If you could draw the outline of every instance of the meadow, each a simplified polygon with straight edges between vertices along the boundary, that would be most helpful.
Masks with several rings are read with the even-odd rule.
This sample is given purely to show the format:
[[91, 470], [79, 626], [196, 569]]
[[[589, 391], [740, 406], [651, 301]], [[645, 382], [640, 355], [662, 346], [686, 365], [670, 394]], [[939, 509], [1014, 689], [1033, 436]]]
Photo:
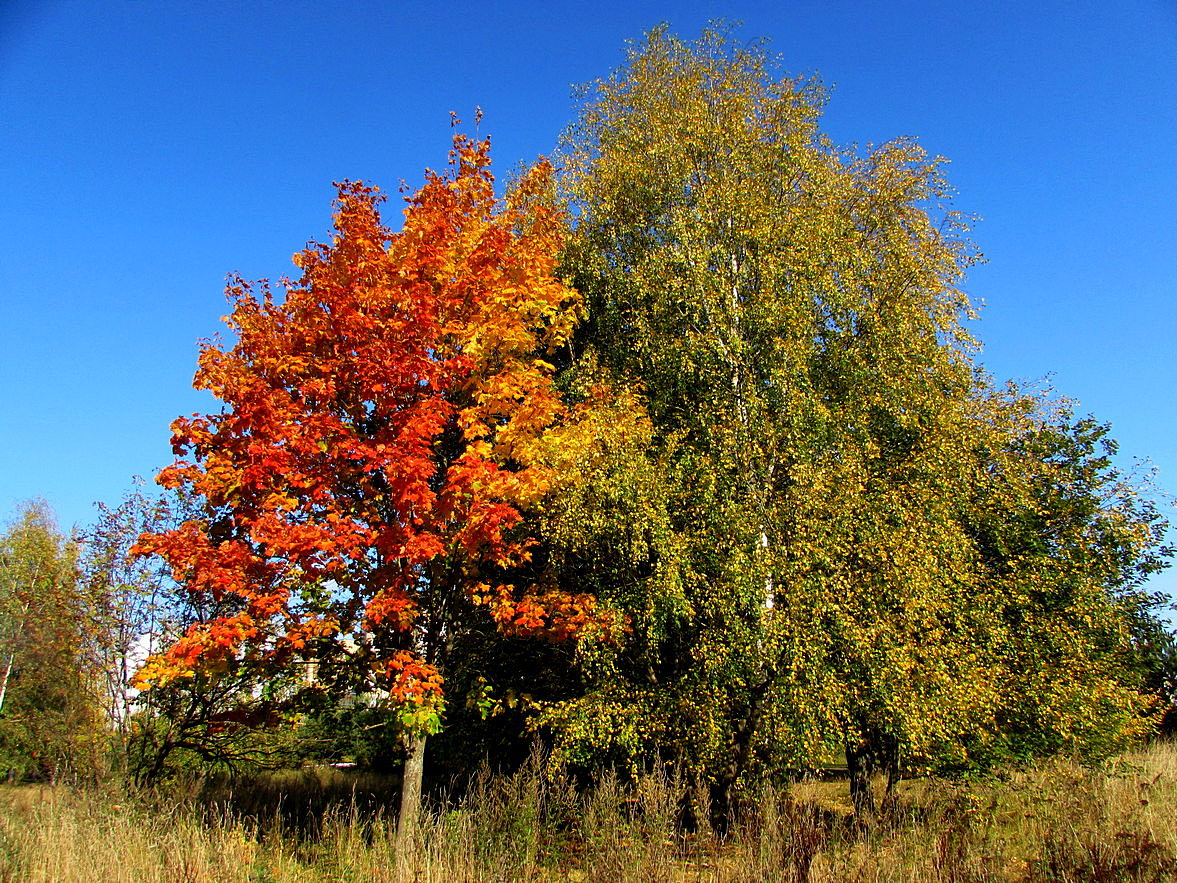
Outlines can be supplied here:
[[0, 880], [63, 883], [82, 881], [186, 883], [286, 881], [437, 881], [636, 881], [923, 881], [927, 883], [1012, 881], [1167, 881], [1177, 879], [1177, 744], [1160, 742], [1095, 768], [1060, 759], [967, 780], [920, 779], [906, 780], [873, 824], [855, 823], [843, 781], [813, 779], [765, 789], [745, 801], [738, 824], [722, 839], [705, 826], [683, 831], [680, 808], [688, 797], [681, 782], [651, 775], [626, 785], [610, 777], [580, 789], [570, 777], [534, 762], [513, 775], [481, 774], [461, 796], [433, 804], [410, 843], [398, 843], [388, 781], [323, 769], [286, 772], [234, 783], [194, 782], [151, 793], [25, 785], [0, 787]]

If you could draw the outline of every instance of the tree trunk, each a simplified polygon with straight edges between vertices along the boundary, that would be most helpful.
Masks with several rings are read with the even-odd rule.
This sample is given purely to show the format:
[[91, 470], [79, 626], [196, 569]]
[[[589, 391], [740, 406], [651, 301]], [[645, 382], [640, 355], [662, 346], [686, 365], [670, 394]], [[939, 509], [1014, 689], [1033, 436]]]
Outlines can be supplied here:
[[871, 780], [874, 769], [874, 758], [871, 745], [865, 739], [853, 745], [847, 744], [845, 749], [850, 785], [850, 791], [856, 818], [860, 822], [869, 822], [875, 818], [876, 809]]
[[733, 779], [726, 777], [720, 781], [709, 786], [709, 822], [713, 832], [722, 839], [726, 837], [734, 820], [735, 810], [732, 799]]
[[900, 762], [899, 740], [892, 736], [885, 736], [883, 740], [883, 759], [887, 774], [886, 794], [889, 800], [894, 799], [896, 788], [901, 778], [902, 772]]
[[883, 814], [894, 818], [899, 806], [897, 787], [902, 777], [902, 769], [900, 761], [900, 743], [898, 738], [889, 734], [878, 736], [877, 760], [886, 774], [886, 786], [881, 808]]
[[[16, 649], [10, 649], [8, 659], [3, 677], [3, 681], [0, 685], [0, 711], [2, 711], [10, 681], [16, 653]], [[21, 617], [12, 637], [12, 642], [15, 646], [18, 636], [23, 632], [31, 601], [23, 605]], [[34, 576], [34, 586], [36, 577]]]
[[418, 736], [406, 736], [404, 741], [407, 751], [403, 772], [402, 792], [397, 831], [397, 849], [398, 863], [411, 857], [420, 815], [426, 739], [425, 735]]
[[736, 807], [733, 798], [733, 789], [740, 776], [747, 768], [756, 731], [766, 709], [773, 675], [771, 670], [761, 683], [752, 688], [744, 717], [736, 724], [732, 740], [731, 757], [710, 787], [710, 815], [713, 829], [722, 836], [726, 836], [734, 819]]
[[2, 681], [0, 681], [0, 711], [2, 711], [5, 700], [9, 682], [14, 663], [15, 652], [9, 654], [8, 660]]

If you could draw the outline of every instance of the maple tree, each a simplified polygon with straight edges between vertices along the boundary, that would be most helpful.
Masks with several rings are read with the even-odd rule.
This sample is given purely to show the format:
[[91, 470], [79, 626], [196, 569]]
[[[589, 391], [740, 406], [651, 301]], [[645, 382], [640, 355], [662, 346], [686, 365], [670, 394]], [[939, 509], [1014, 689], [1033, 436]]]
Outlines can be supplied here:
[[332, 239], [295, 255], [301, 278], [285, 284], [285, 297], [235, 278], [228, 287], [234, 346], [204, 345], [194, 384], [225, 402], [222, 413], [181, 418], [173, 424], [173, 444], [181, 459], [158, 475], [161, 485], [186, 489], [204, 501], [204, 517], [140, 538], [139, 552], [163, 556], [189, 591], [219, 603], [218, 616], [195, 625], [166, 651], [151, 658], [137, 676], [144, 688], [243, 667], [273, 672], [314, 665], [314, 683], [302, 690], [383, 694], [398, 716], [409, 752], [403, 812], [413, 812], [426, 736], [440, 727], [447, 652], [465, 617], [487, 614], [502, 633], [552, 639], [610, 632], [621, 625], [588, 594], [558, 589], [551, 574], [531, 565], [534, 543], [524, 516], [547, 494], [553, 475], [541, 456], [566, 410], [553, 384], [552, 351], [567, 341], [576, 321], [578, 296], [553, 275], [566, 224], [550, 199], [552, 167], [541, 161], [518, 181], [502, 204], [495, 200], [488, 142], [456, 136], [447, 174], [427, 173], [425, 185], [408, 200], [402, 230], [394, 233], [380, 221], [378, 189], [350, 181], [339, 186]]

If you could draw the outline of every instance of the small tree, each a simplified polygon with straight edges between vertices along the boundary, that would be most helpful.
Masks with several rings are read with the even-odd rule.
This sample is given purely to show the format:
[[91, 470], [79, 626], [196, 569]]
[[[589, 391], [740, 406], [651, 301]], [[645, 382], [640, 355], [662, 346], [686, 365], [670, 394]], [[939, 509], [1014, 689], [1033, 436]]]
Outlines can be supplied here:
[[264, 741], [249, 738], [244, 721], [259, 714], [255, 694], [259, 685], [247, 679], [256, 672], [240, 671], [240, 680], [222, 676], [180, 679], [142, 694], [134, 686], [134, 675], [147, 658], [167, 646], [194, 624], [216, 621], [230, 608], [206, 596], [194, 595], [175, 582], [163, 561], [136, 554], [133, 547], [143, 534], [169, 531], [194, 514], [193, 501], [173, 493], [150, 495], [137, 486], [114, 508], [100, 503], [98, 521], [83, 533], [79, 581], [89, 624], [83, 650], [94, 666], [96, 699], [102, 709], [111, 742], [111, 763], [142, 785], [170, 774], [184, 759], [195, 757], [197, 763], [232, 767], [266, 758]]
[[100, 707], [96, 698], [97, 665], [87, 650], [91, 623], [78, 580], [76, 544], [60, 533], [53, 514], [45, 502], [29, 502], [0, 538], [0, 737], [9, 771], [56, 780], [64, 774], [89, 776], [97, 773], [104, 736]]
[[150, 497], [138, 486], [115, 507], [99, 504], [97, 522], [84, 533], [79, 575], [91, 624], [87, 634], [87, 649], [96, 665], [98, 698], [115, 740], [115, 763], [124, 769], [133, 716], [139, 709], [132, 683], [133, 675], [148, 655], [159, 651], [169, 619], [178, 614], [176, 591], [165, 568], [130, 551], [143, 533], [162, 530], [176, 523], [175, 501], [165, 496]]
[[552, 381], [551, 352], [566, 341], [576, 319], [577, 296], [552, 275], [565, 226], [550, 204], [550, 167], [542, 162], [522, 178], [502, 207], [494, 199], [488, 144], [456, 136], [448, 175], [428, 174], [425, 186], [409, 200], [401, 233], [382, 225], [377, 190], [356, 182], [340, 185], [331, 243], [311, 245], [294, 258], [303, 275], [280, 298], [236, 279], [228, 289], [237, 341], [231, 348], [205, 344], [194, 384], [225, 402], [221, 414], [183, 418], [173, 424], [175, 451], [189, 456], [159, 474], [163, 486], [187, 489], [203, 502], [203, 514], [172, 530], [143, 535], [138, 550], [163, 556], [187, 591], [221, 605], [217, 618], [198, 624], [141, 670], [137, 682], [145, 688], [193, 678], [239, 677], [241, 673], [314, 672], [283, 694], [271, 691], [257, 709], [270, 715], [311, 691], [375, 693], [394, 711], [408, 749], [401, 823], [413, 821], [418, 807], [425, 739], [442, 725], [447, 658], [454, 639], [472, 621], [489, 617], [503, 633], [562, 639], [612, 622], [587, 594], [563, 591], [536, 561], [525, 515], [545, 496], [553, 476], [541, 460], [548, 432], [565, 413]]
[[1050, 408], [1040, 399], [1013, 392], [1000, 407], [1010, 422], [1007, 449], [988, 452], [973, 523], [987, 593], [974, 603], [988, 608], [993, 622], [992, 640], [982, 649], [997, 664], [998, 701], [991, 730], [968, 741], [978, 762], [1064, 751], [1099, 759], [1154, 731], [1166, 704], [1165, 653], [1170, 641], [1156, 613], [1162, 601], [1145, 589], [1146, 579], [1166, 566], [1173, 552], [1162, 543], [1167, 526], [1146, 491], [1111, 464], [1116, 448], [1107, 425], [1090, 417], [1076, 418], [1068, 406]]

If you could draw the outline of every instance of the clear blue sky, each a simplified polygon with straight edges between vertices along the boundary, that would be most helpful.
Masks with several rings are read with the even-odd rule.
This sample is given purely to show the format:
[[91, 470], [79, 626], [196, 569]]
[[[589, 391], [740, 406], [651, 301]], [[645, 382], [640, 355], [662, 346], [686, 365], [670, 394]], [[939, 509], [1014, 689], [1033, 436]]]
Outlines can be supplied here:
[[[169, 421], [209, 404], [190, 389], [198, 339], [218, 331], [225, 274], [275, 278], [292, 271], [289, 255], [328, 230], [333, 180], [363, 177], [390, 190], [445, 162], [451, 109], [470, 120], [481, 105], [500, 171], [549, 150], [574, 111], [569, 85], [604, 75], [622, 61], [623, 44], [662, 20], [687, 37], [717, 16], [744, 22], [742, 38], [768, 37], [790, 73], [817, 73], [834, 89], [824, 126], [837, 141], [867, 143], [913, 134], [930, 152], [948, 157], [959, 209], [982, 216], [974, 236], [990, 262], [972, 272], [968, 290], [983, 306], [984, 363], [997, 378], [1051, 379], [1056, 389], [1114, 426], [1126, 465], [1139, 456], [1157, 465], [1161, 489], [1177, 493], [1177, 368], [1173, 338], [1177, 311], [1177, 0], [930, 2], [823, 0], [711, 3], [365, 2], [93, 0], [0, 0], [0, 519], [27, 497], [46, 497], [66, 525], [90, 522], [95, 500], [117, 501], [135, 474], [150, 475], [169, 460]], [[1173, 594], [1177, 578], [1169, 574], [1155, 584]]]

